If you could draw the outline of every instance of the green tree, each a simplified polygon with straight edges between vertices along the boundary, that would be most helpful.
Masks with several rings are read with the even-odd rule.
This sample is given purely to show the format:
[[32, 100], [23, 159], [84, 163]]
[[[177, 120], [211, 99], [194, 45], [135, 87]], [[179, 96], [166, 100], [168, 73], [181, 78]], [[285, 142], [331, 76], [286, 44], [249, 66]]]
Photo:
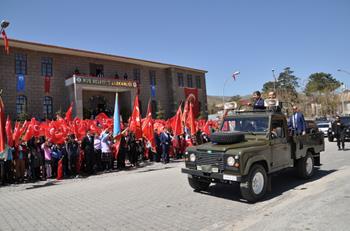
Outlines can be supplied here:
[[298, 100], [297, 101], [298, 96], [297, 89], [299, 86], [298, 80], [299, 78], [295, 76], [293, 71], [291, 71], [290, 67], [286, 67], [283, 72], [280, 73], [278, 78], [277, 81], [278, 83], [277, 94], [281, 96], [285, 102], [286, 101], [293, 102], [297, 102]]
[[330, 114], [336, 114], [337, 106], [340, 102], [339, 97], [337, 97], [334, 91], [341, 86], [341, 82], [333, 78], [331, 74], [322, 72], [317, 72], [319, 73], [314, 73], [310, 75], [304, 91], [307, 96], [312, 99], [312, 103], [316, 103], [321, 105], [321, 113], [323, 117]]
[[262, 90], [262, 92], [266, 94], [267, 93], [274, 90], [274, 85], [275, 85], [277, 97], [281, 100], [284, 101], [292, 102], [296, 102], [298, 97], [297, 89], [299, 86], [298, 79], [300, 79], [293, 74], [294, 72], [289, 68], [291, 67], [286, 67], [283, 72], [280, 73], [276, 81], [276, 83], [273, 81], [269, 81], [264, 84]]
[[262, 91], [263, 93], [267, 93], [274, 90], [275, 84], [277, 89], [278, 87], [278, 82], [275, 83], [274, 81], [270, 81], [266, 82], [263, 86]]
[[316, 93], [324, 93], [331, 92], [340, 87], [341, 86], [341, 82], [340, 82], [331, 76], [333, 75], [327, 73], [321, 72], [317, 73], [314, 73], [309, 76], [308, 82], [305, 89], [305, 93], [308, 95], [313, 95]]

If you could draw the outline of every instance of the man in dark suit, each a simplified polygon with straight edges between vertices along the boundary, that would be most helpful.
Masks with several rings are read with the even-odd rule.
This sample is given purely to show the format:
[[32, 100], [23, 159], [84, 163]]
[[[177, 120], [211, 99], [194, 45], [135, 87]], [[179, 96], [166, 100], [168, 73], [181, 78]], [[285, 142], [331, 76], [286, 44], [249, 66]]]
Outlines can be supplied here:
[[261, 96], [261, 93], [259, 91], [255, 91], [253, 94], [253, 98], [254, 100], [253, 104], [250, 103], [247, 105], [252, 106], [253, 106], [253, 110], [264, 110], [267, 108], [264, 105], [264, 100]]
[[293, 106], [293, 113], [288, 122], [289, 127], [291, 130], [293, 135], [304, 135], [306, 131], [306, 123], [304, 117], [304, 116], [300, 111], [299, 113], [298, 108], [297, 106]]
[[344, 140], [344, 131], [345, 127], [343, 123], [341, 121], [339, 116], [336, 116], [336, 118], [334, 122], [332, 124], [332, 129], [334, 133], [334, 137], [338, 140], [337, 141], [338, 150], [344, 150], [345, 145]]
[[84, 152], [84, 156], [86, 172], [89, 174], [92, 174], [94, 169], [94, 165], [95, 161], [94, 162], [95, 157], [94, 146], [94, 138], [93, 133], [92, 135], [90, 131], [88, 131], [86, 136], [83, 139], [81, 145], [81, 147]]
[[164, 129], [164, 130], [160, 135], [160, 140], [162, 148], [162, 159], [164, 164], [168, 163], [169, 161], [169, 148], [171, 140], [170, 133], [169, 135], [168, 130], [165, 126]]

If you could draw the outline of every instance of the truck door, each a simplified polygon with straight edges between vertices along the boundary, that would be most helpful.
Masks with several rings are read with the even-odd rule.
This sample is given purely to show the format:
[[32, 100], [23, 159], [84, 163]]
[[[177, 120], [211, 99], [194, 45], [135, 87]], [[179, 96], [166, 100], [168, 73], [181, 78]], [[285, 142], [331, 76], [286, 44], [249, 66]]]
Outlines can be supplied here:
[[287, 131], [286, 120], [282, 117], [284, 116], [273, 116], [271, 121], [270, 142], [272, 154], [272, 168], [273, 170], [277, 170], [285, 167], [290, 165], [292, 163], [291, 152], [291, 148], [289, 142], [288, 144], [287, 135]]

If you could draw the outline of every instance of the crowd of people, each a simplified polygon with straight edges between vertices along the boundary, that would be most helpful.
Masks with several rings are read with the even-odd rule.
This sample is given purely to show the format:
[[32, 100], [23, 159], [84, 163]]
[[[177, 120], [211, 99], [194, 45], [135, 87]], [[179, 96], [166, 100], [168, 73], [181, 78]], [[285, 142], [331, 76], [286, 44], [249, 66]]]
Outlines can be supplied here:
[[[168, 163], [170, 158], [181, 159], [187, 146], [200, 144], [209, 142], [208, 131], [204, 132], [200, 129], [196, 130], [195, 135], [186, 130], [187, 126], [184, 126], [184, 133], [180, 135], [175, 135], [171, 126], [165, 126], [159, 131], [154, 128], [154, 143], [143, 137], [139, 138], [130, 130], [125, 130], [118, 139], [111, 134], [112, 127], [91, 130], [87, 129], [84, 137], [77, 138], [74, 133], [67, 135], [63, 142], [51, 142], [52, 138], [43, 135], [39, 136], [33, 136], [29, 139], [20, 139], [11, 146], [7, 145], [5, 151], [0, 153], [0, 184], [14, 183], [18, 183], [56, 178], [58, 179], [92, 175], [102, 171], [121, 170], [128, 168], [135, 168], [143, 161]], [[295, 105], [293, 108], [293, 114], [289, 119], [289, 125], [294, 134], [301, 135], [305, 132], [305, 121], [303, 116]], [[253, 110], [271, 109], [270, 106], [265, 104], [260, 92], [257, 91], [253, 93], [253, 102], [247, 105], [253, 106]], [[268, 96], [270, 100], [276, 100], [276, 92], [270, 92]], [[274, 110], [280, 110], [280, 105], [275, 105]]]
[[[116, 141], [113, 137], [108, 129], [99, 134], [88, 131], [85, 137], [80, 141], [72, 134], [68, 136], [63, 144], [54, 144], [43, 136], [39, 137], [33, 137], [28, 141], [20, 141], [18, 145], [11, 147], [7, 146], [5, 152], [1, 153], [0, 160], [0, 184], [5, 184], [31, 182], [40, 180], [70, 178], [81, 176], [87, 176], [101, 172], [108, 172], [114, 170], [121, 170], [138, 167], [141, 162], [161, 162], [165, 164], [169, 162], [170, 158], [177, 159], [182, 159], [186, 147], [189, 145], [189, 138], [192, 145], [200, 144], [209, 141], [208, 136], [199, 129], [195, 136], [189, 137], [185, 135], [173, 136], [171, 129], [165, 127], [161, 133], [155, 130], [154, 135], [156, 146], [155, 151], [151, 146], [149, 142], [144, 139], [136, 139], [134, 133], [128, 132], [122, 135], [120, 139], [119, 147], [116, 147]], [[116, 148], [118, 148], [118, 152], [116, 154]]]

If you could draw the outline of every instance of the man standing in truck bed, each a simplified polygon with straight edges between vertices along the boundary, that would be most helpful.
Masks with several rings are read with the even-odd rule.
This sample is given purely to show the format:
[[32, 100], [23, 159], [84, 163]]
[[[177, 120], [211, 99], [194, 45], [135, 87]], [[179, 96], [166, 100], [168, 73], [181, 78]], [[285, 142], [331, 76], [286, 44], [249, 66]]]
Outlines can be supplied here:
[[304, 115], [300, 112], [298, 111], [298, 107], [294, 105], [293, 108], [293, 113], [288, 122], [289, 128], [290, 128], [293, 135], [304, 135], [306, 131], [306, 123], [304, 117]]

